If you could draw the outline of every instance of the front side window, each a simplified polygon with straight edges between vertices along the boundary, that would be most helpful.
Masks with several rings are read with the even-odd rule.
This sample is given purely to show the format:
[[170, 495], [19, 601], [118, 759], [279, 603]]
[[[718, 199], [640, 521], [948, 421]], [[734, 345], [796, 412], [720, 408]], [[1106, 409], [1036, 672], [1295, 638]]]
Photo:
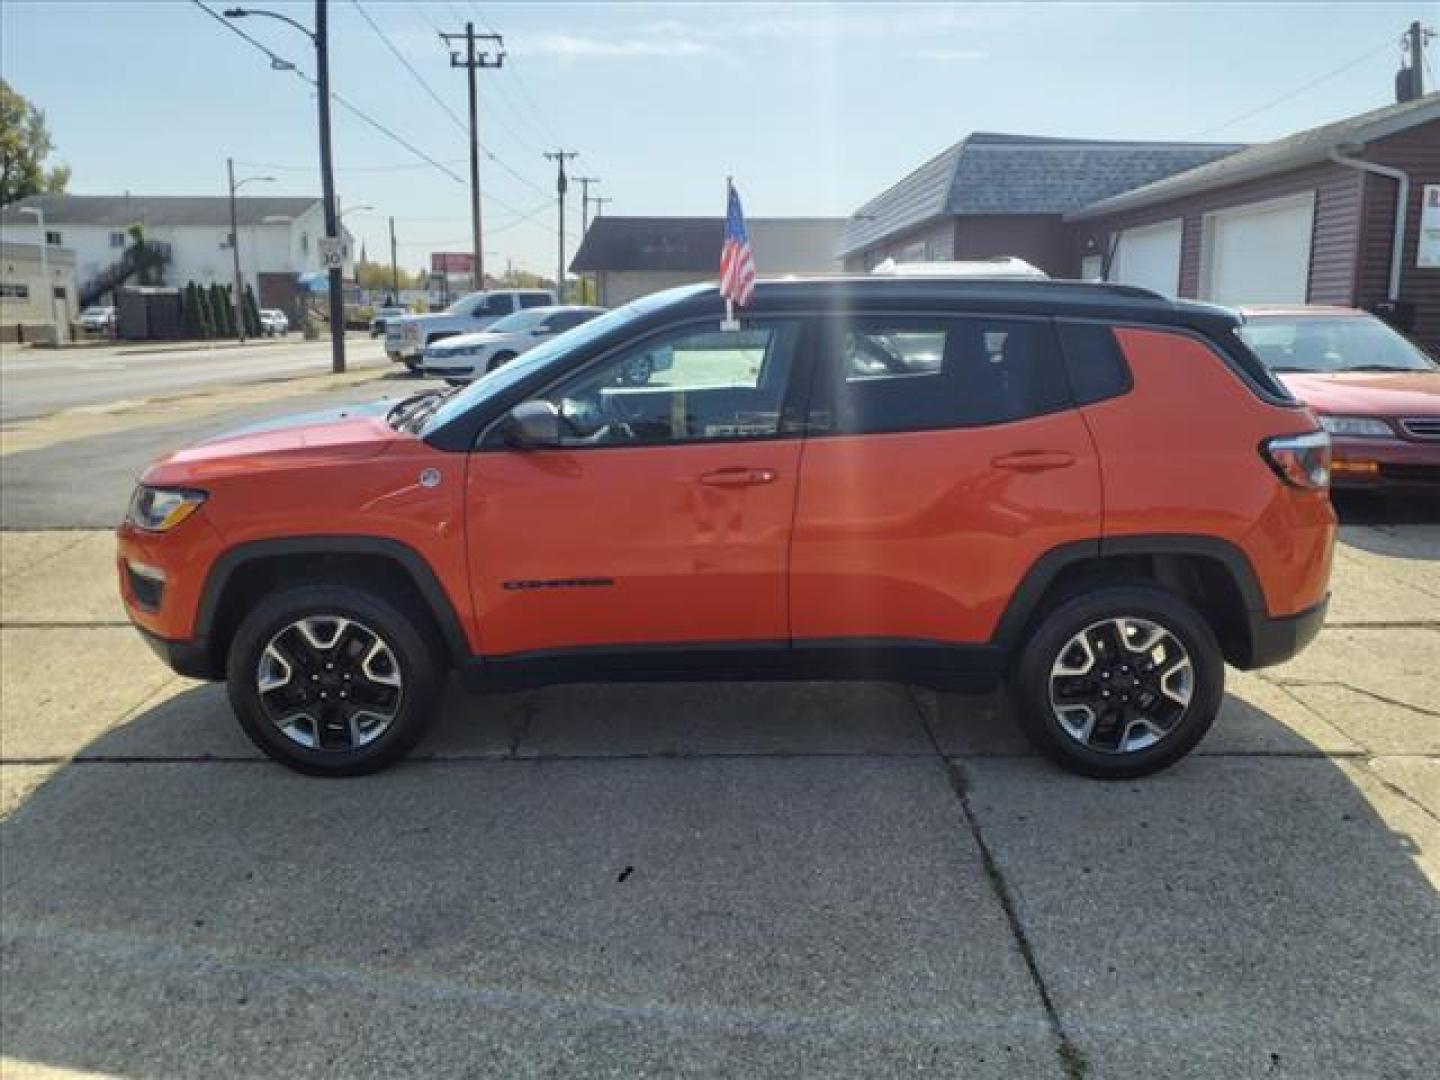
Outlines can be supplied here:
[[501, 318], [511, 313], [514, 309], [513, 297], [507, 294], [493, 294], [482, 297], [475, 306], [473, 313], [474, 317]]
[[819, 385], [811, 409], [811, 431], [853, 434], [925, 430], [1002, 423], [1054, 411], [1069, 404], [1069, 391], [1051, 323], [983, 317], [854, 316], [832, 322], [820, 361]]
[[577, 446], [640, 445], [679, 442], [760, 438], [778, 435], [801, 324], [792, 320], [761, 320], [739, 331], [719, 331], [713, 323], [674, 328], [592, 366], [548, 395], [568, 428], [567, 444]]
[[543, 331], [550, 333], [558, 333], [568, 330], [593, 318], [598, 312], [585, 311], [581, 312], [563, 312], [552, 315], [543, 325]]

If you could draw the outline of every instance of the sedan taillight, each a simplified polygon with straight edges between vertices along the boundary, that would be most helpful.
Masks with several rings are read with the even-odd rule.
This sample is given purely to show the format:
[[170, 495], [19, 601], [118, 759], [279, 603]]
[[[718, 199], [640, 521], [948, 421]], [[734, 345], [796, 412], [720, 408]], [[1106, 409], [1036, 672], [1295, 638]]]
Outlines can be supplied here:
[[1275, 437], [1265, 441], [1261, 447], [1262, 455], [1273, 470], [1287, 483], [1300, 489], [1319, 490], [1327, 488], [1330, 482], [1331, 438], [1326, 431], [1316, 431], [1305, 434]]

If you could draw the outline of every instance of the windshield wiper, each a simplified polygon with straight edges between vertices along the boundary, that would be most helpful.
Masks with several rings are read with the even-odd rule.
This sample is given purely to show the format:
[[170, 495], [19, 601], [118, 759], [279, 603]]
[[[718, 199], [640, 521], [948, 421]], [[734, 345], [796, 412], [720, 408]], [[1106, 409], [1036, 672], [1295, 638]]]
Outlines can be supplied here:
[[1344, 371], [1377, 372], [1415, 372], [1427, 370], [1420, 367], [1407, 367], [1378, 364], [1363, 364], [1340, 369]]
[[418, 434], [428, 420], [443, 402], [459, 391], [459, 386], [449, 388], [432, 390], [423, 395], [416, 395], [422, 398], [404, 415], [397, 427]]
[[1290, 366], [1273, 366], [1268, 369], [1273, 373], [1313, 373], [1315, 369], [1308, 369], [1300, 367]]
[[422, 406], [437, 395], [442, 397], [447, 395], [449, 391], [436, 388], [423, 391], [409, 396], [403, 399], [390, 409], [387, 415], [387, 422], [398, 429]]

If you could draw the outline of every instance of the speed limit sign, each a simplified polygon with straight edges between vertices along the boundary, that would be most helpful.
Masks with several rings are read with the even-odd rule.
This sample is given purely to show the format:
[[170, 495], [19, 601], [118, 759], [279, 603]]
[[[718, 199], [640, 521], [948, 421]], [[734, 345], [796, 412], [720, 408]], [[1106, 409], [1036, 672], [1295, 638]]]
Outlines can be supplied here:
[[344, 260], [344, 248], [342, 238], [322, 237], [319, 240], [319, 254], [322, 267], [328, 270], [343, 268]]

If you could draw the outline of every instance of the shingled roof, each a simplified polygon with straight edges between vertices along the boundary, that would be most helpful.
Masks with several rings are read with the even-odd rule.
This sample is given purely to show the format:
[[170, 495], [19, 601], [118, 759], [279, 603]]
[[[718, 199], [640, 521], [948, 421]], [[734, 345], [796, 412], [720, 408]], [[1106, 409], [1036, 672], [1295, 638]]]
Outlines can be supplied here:
[[[7, 225], [34, 225], [34, 217], [18, 213], [20, 207], [35, 207], [43, 211], [47, 225], [96, 225], [122, 230], [136, 223], [165, 227], [229, 227], [229, 199], [224, 196], [57, 195], [34, 195], [5, 207], [0, 214], [0, 221]], [[247, 227], [262, 224], [267, 217], [296, 218], [321, 202], [317, 197], [236, 197], [237, 225]]]
[[857, 210], [848, 223], [839, 252], [844, 256], [934, 219], [947, 216], [1063, 214], [1109, 196], [1244, 150], [1244, 144], [1083, 140], [978, 132], [953, 145]]
[[1079, 220], [1139, 207], [1324, 161], [1333, 149], [1349, 145], [1358, 145], [1440, 119], [1440, 93], [1433, 93], [1405, 103], [1393, 104], [1314, 128], [1271, 142], [1252, 146], [1240, 152], [1080, 207], [1066, 215], [1068, 220]]
[[[569, 268], [574, 272], [619, 271], [644, 271], [678, 273], [717, 273], [725, 226], [724, 217], [635, 217], [604, 215], [593, 220]], [[845, 223], [842, 218], [748, 218], [747, 227], [758, 266], [763, 273], [816, 272], [835, 267], [834, 250]]]

